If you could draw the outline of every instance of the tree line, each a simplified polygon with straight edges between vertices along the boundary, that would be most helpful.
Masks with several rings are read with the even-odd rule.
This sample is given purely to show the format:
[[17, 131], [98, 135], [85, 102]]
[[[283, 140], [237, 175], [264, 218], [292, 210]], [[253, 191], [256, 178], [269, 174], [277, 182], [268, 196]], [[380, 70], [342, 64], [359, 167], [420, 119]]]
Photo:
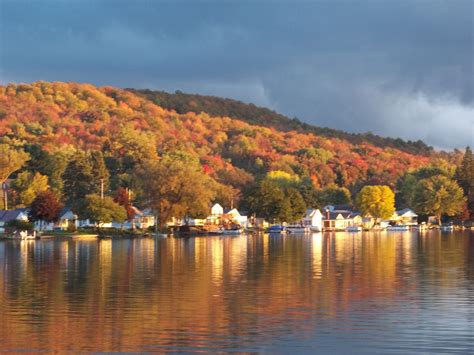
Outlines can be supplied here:
[[[30, 216], [33, 221], [53, 222], [58, 219], [61, 208], [68, 206], [82, 219], [90, 219], [99, 225], [114, 221], [120, 223], [134, 218], [132, 199], [141, 207], [152, 209], [157, 217], [159, 226], [164, 227], [172, 217], [183, 218], [187, 216], [202, 217], [207, 215], [211, 203], [217, 201], [226, 206], [239, 202], [237, 191], [215, 180], [207, 174], [199, 159], [188, 153], [178, 150], [165, 152], [158, 156], [140, 161], [130, 157], [118, 160], [99, 151], [79, 152], [67, 157], [63, 164], [55, 164], [53, 170], [43, 176], [51, 167], [51, 160], [56, 161], [57, 157], [31, 146], [28, 152], [0, 143], [0, 178], [4, 181], [14, 175], [10, 185], [10, 201], [14, 206], [30, 207]], [[243, 189], [239, 207], [254, 215], [276, 222], [294, 222], [303, 217], [307, 208], [321, 208], [327, 204], [352, 205], [363, 214], [379, 219], [388, 219], [398, 207], [410, 207], [423, 216], [435, 215], [440, 223], [443, 216], [456, 216], [463, 221], [472, 217], [474, 204], [474, 161], [472, 151], [468, 146], [461, 163], [456, 169], [430, 166], [408, 172], [399, 179], [395, 192], [387, 185], [366, 184], [354, 195], [347, 188], [333, 184], [322, 188], [315, 188], [310, 179], [278, 170], [271, 171], [252, 181], [248, 181]], [[61, 181], [54, 181], [55, 177]]]

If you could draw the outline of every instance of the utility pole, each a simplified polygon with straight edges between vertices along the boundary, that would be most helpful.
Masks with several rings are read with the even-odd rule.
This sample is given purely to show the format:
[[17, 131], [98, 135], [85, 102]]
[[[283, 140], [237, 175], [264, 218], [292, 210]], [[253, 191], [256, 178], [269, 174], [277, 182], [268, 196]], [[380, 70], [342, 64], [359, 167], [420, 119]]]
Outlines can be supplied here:
[[99, 191], [101, 191], [100, 195], [102, 200], [104, 197], [104, 180], [102, 177], [100, 180], [101, 188], [100, 186], [101, 190]]
[[2, 187], [4, 200], [4, 210], [8, 210], [8, 187], [6, 181], [2, 183]]

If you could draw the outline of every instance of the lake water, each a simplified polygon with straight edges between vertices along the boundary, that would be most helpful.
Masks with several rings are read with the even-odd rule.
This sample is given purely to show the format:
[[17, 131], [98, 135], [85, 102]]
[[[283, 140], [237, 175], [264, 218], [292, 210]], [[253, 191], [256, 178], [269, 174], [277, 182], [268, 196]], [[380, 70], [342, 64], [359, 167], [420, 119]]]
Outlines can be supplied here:
[[419, 352], [474, 353], [474, 233], [406, 233], [385, 232], [357, 234], [339, 233], [302, 236], [281, 236], [253, 235], [237, 237], [204, 237], [185, 239], [164, 238], [158, 239], [0, 241], [0, 351], [107, 351], [154, 352], [229, 351], [281, 353], [289, 352], [302, 353], [326, 352], [337, 353], [410, 353]]

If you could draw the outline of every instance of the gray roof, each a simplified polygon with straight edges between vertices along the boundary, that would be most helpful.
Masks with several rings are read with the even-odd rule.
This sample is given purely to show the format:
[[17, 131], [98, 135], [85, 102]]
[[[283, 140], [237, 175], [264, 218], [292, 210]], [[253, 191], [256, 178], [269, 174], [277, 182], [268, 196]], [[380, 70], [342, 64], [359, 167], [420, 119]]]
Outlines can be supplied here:
[[[351, 211], [332, 211], [334, 212], [329, 212], [329, 220], [334, 220], [336, 219], [338, 215], [340, 215], [345, 219], [347, 219], [355, 217]], [[323, 217], [326, 221], [327, 220], [327, 216], [326, 213], [323, 213]]]
[[0, 221], [7, 222], [9, 221], [18, 219], [19, 216], [23, 213], [23, 214], [27, 214], [26, 209], [18, 209], [14, 210], [4, 210], [0, 211]]
[[398, 215], [402, 215], [408, 212], [414, 212], [412, 213], [416, 214], [412, 209], [408, 208], [405, 208], [401, 210], [397, 210], [396, 212]]

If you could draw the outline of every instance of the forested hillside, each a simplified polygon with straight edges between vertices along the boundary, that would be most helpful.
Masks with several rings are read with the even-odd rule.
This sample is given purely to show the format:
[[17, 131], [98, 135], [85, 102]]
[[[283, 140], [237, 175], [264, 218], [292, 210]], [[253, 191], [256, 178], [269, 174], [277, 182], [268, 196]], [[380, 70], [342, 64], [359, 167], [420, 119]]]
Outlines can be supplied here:
[[[151, 92], [137, 94], [129, 90], [83, 84], [38, 82], [31, 84], [11, 84], [0, 87], [0, 143], [27, 152], [31, 158], [22, 169], [15, 172], [10, 178], [26, 173], [37, 173], [48, 177], [48, 185], [60, 196], [64, 194], [64, 181], [67, 177], [66, 167], [79, 156], [90, 156], [92, 168], [83, 162], [77, 163], [74, 171], [80, 171], [82, 165], [93, 176], [105, 169], [101, 174], [107, 177], [106, 191], [111, 193], [122, 187], [133, 188], [137, 201], [148, 199], [140, 180], [144, 170], [167, 154], [176, 153], [187, 155], [183, 161], [193, 161], [201, 167], [203, 172], [215, 184], [207, 188], [217, 191], [212, 197], [228, 207], [232, 201], [237, 203], [242, 190], [252, 182], [270, 174], [277, 178], [306, 182], [310, 189], [335, 188], [347, 188], [353, 195], [365, 184], [386, 184], [395, 188], [397, 180], [409, 170], [433, 164], [451, 169], [454, 161], [459, 159], [459, 154], [438, 154], [422, 144], [405, 143], [404, 149], [393, 148], [397, 140], [354, 135], [307, 126], [267, 110], [229, 100], [212, 99], [208, 102], [200, 97], [193, 101], [191, 96], [184, 96], [183, 105], [179, 104], [181, 96], [167, 96], [166, 100]], [[195, 111], [208, 111], [209, 113], [185, 112], [193, 105]], [[407, 153], [415, 148], [419, 147], [420, 154]], [[235, 118], [214, 115], [223, 112]], [[157, 102], [166, 107], [176, 108], [178, 112], [161, 107]], [[369, 143], [376, 138], [377, 144]]]
[[193, 112], [198, 113], [205, 112], [212, 116], [225, 116], [240, 119], [252, 124], [267, 126], [286, 131], [295, 130], [300, 132], [311, 133], [322, 136], [343, 139], [354, 144], [360, 144], [366, 142], [382, 148], [390, 147], [402, 150], [409, 153], [429, 156], [433, 152], [433, 148], [420, 140], [416, 141], [406, 141], [399, 138], [382, 137], [371, 133], [365, 133], [361, 134], [344, 132], [345, 131], [323, 127], [319, 127], [302, 122], [296, 118], [291, 119], [288, 117], [266, 108], [256, 106], [253, 104], [247, 104], [237, 100], [212, 96], [207, 96], [195, 94], [189, 94], [178, 91], [174, 93], [168, 93], [164, 91], [141, 90], [129, 89], [128, 90], [150, 100], [162, 107], [167, 109], [174, 110], [179, 113]]

